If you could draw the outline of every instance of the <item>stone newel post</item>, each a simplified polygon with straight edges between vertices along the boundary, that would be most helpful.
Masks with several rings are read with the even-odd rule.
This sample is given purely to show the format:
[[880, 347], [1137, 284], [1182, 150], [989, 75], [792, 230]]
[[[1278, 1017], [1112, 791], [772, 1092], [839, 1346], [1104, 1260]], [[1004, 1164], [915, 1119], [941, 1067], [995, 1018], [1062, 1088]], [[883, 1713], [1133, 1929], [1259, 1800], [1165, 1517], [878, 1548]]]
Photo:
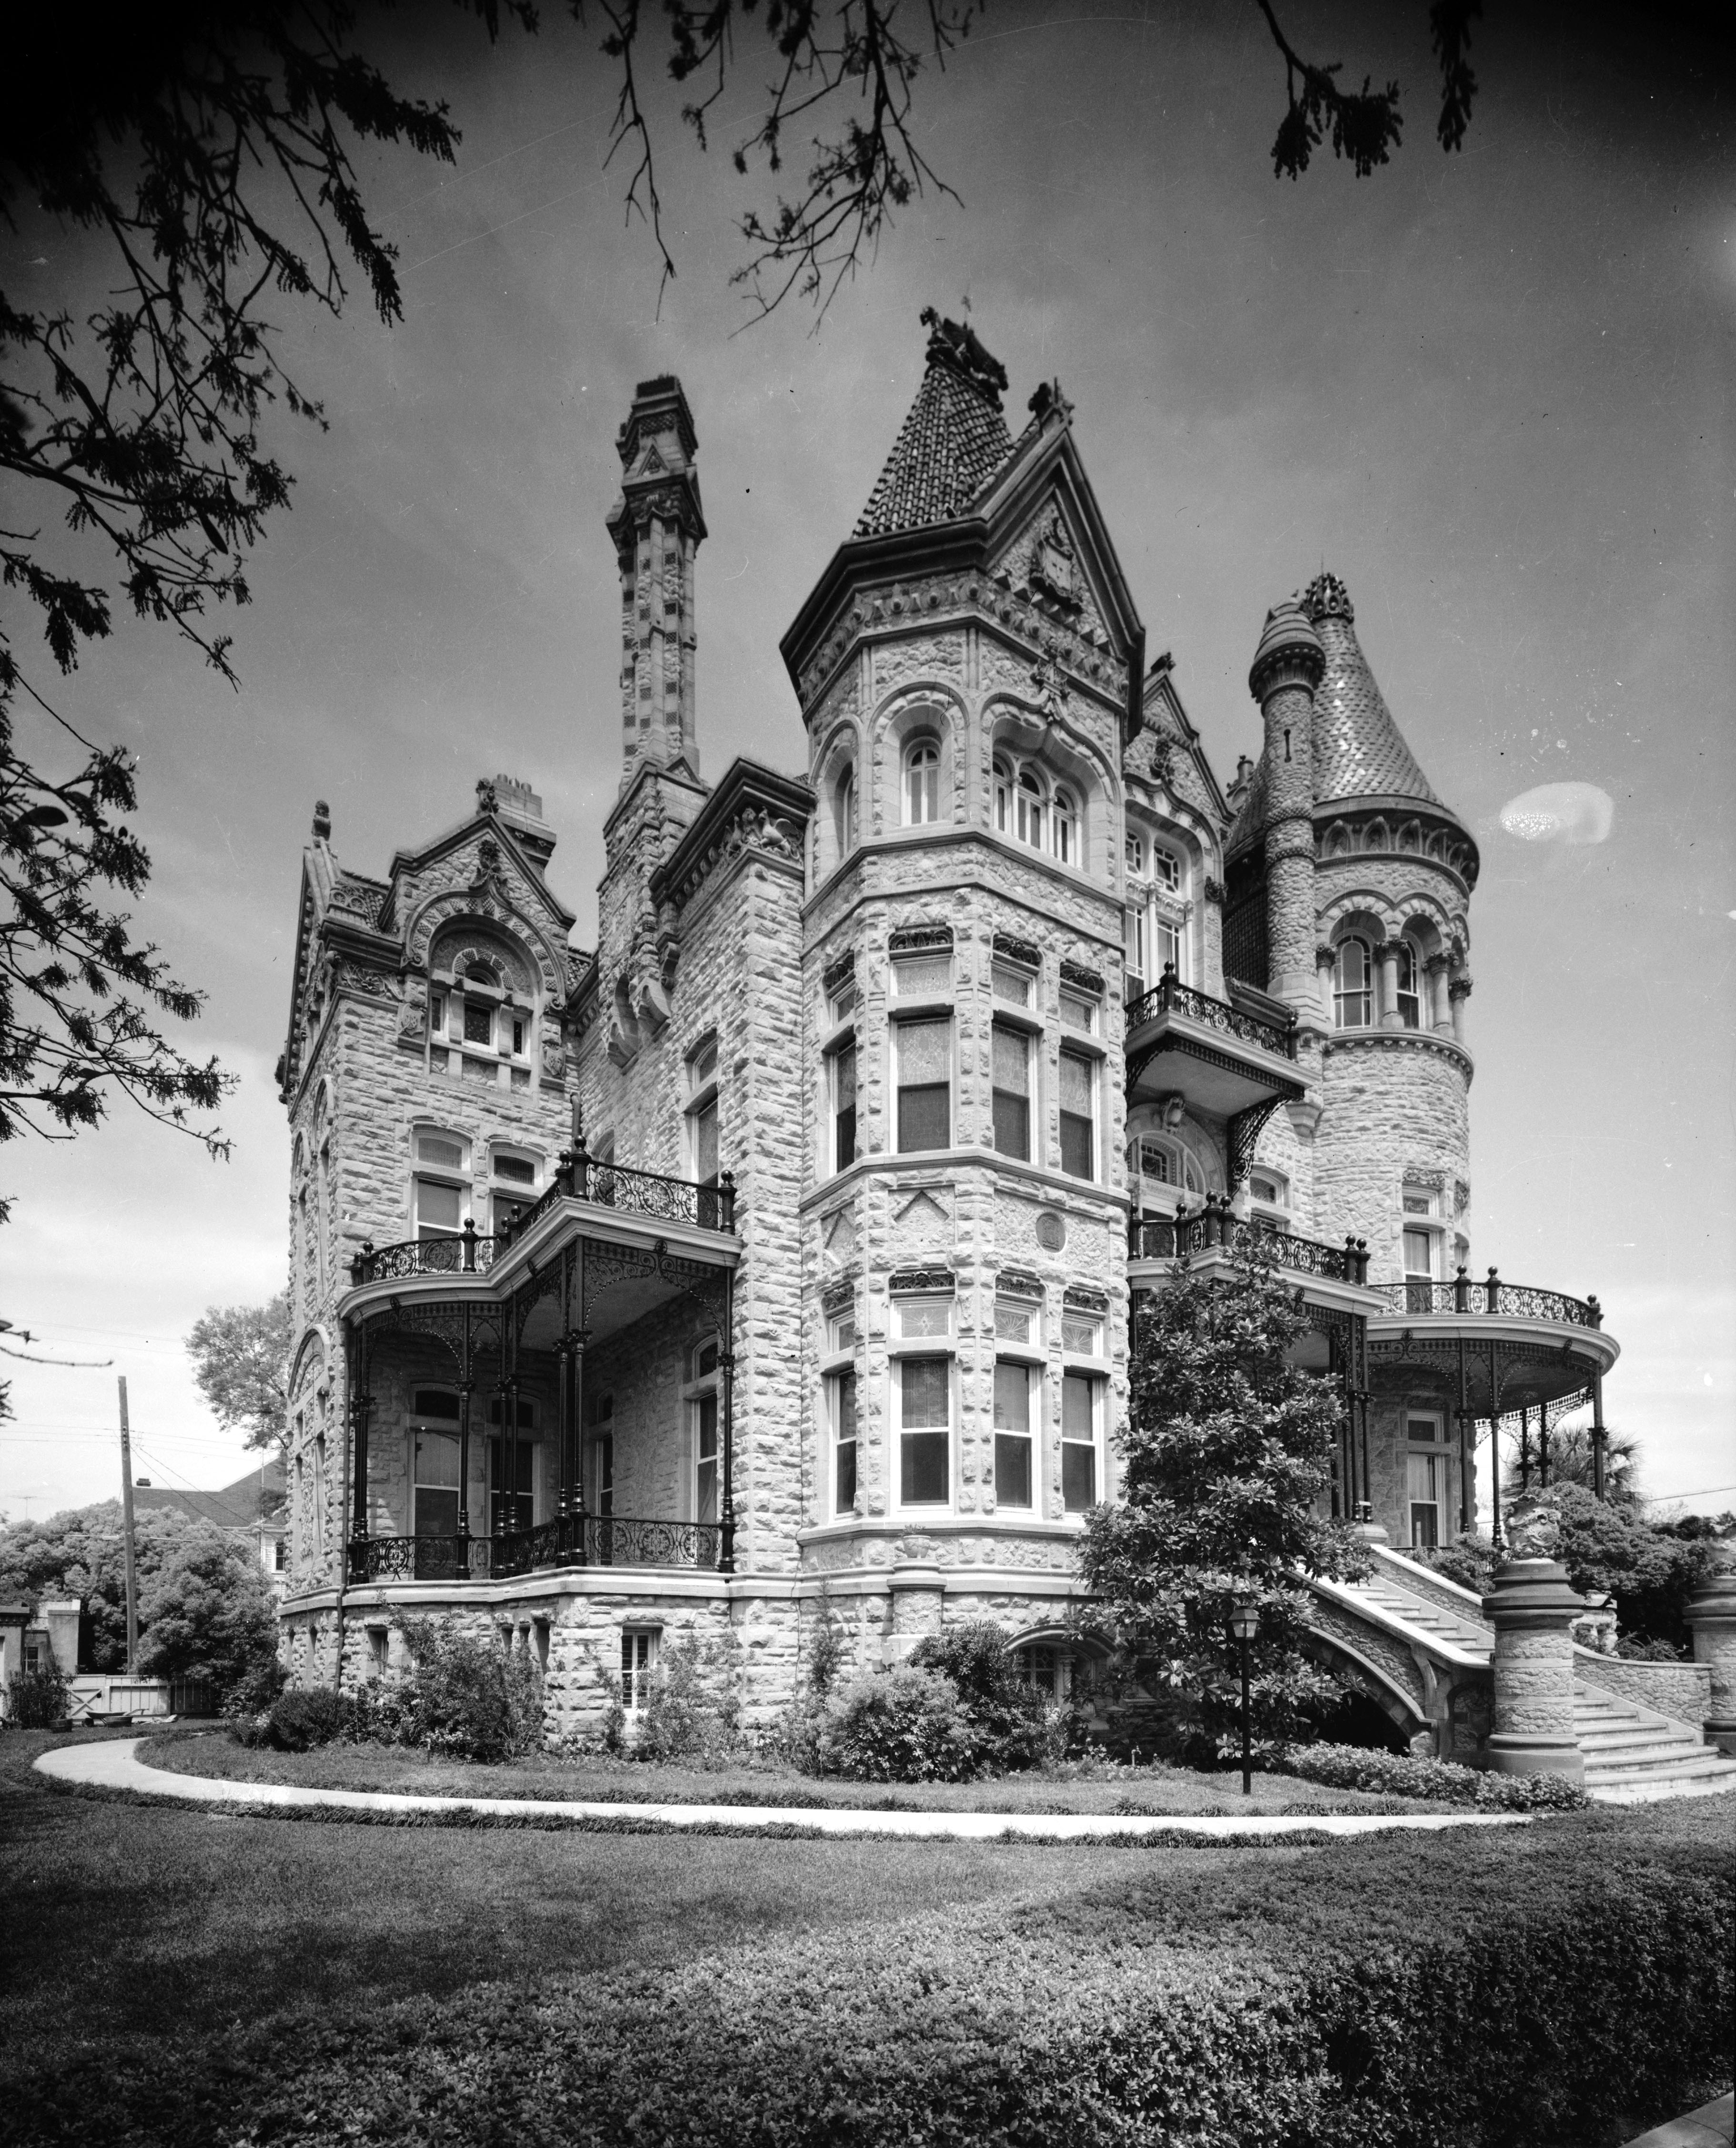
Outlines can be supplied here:
[[1553, 1559], [1534, 1558], [1512, 1560], [1496, 1569], [1493, 1592], [1483, 1599], [1483, 1611], [1496, 1629], [1493, 1658], [1494, 1726], [1486, 1748], [1488, 1764], [1493, 1771], [1516, 1774], [1548, 1773], [1578, 1783], [1583, 1779], [1583, 1759], [1577, 1742], [1573, 1719], [1573, 1621], [1586, 1611], [1586, 1602], [1568, 1586], [1564, 1568]]
[[1736, 1546], [1727, 1543], [1718, 1546], [1718, 1564], [1689, 1602], [1685, 1614], [1693, 1633], [1693, 1659], [1709, 1667], [1711, 1677], [1710, 1709], [1703, 1726], [1707, 1740], [1727, 1754], [1736, 1757]]

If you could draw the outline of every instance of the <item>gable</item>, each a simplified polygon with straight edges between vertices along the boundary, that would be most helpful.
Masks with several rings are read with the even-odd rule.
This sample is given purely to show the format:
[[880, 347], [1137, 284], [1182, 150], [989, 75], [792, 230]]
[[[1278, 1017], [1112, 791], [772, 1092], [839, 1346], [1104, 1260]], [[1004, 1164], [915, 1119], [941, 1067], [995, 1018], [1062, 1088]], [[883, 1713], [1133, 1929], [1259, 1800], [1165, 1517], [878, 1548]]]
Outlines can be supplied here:
[[1028, 595], [1042, 609], [1056, 612], [1091, 641], [1113, 645], [1102, 595], [1093, 585], [1086, 540], [1078, 528], [1059, 485], [1051, 485], [1010, 540], [991, 556], [991, 576]]

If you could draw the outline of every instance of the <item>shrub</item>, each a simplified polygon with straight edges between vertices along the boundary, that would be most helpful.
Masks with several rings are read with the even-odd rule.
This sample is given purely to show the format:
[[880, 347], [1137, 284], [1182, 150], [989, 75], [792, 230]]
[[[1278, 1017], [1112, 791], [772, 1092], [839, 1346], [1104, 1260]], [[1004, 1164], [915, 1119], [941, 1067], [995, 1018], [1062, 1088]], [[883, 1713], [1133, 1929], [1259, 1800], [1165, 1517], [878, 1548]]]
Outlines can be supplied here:
[[[479, 2148], [486, 2141], [682, 2142], [685, 2148], [864, 2148], [898, 2140], [996, 2148], [1272, 2141], [1287, 2148], [1578, 2147], [1627, 2138], [1728, 2076], [1736, 1945], [1736, 1854], [1704, 1822], [1660, 1807], [1655, 1814], [1588, 1814], [1553, 1823], [1547, 1854], [1522, 1830], [1334, 1844], [1301, 1859], [1156, 1859], [1071, 1895], [945, 1911], [882, 1928], [855, 1925], [526, 1990], [516, 1981], [472, 1989], [456, 2008], [408, 2002], [377, 2022], [316, 2025], [248, 2083], [248, 2135], [292, 2148], [325, 2143], [340, 2110], [347, 2139], [375, 2148]], [[174, 2140], [181, 2113], [208, 2113], [235, 2073], [229, 2049], [203, 2078], [185, 2085], [156, 2069], [105, 2085], [105, 2121], [118, 2139]], [[83, 2085], [54, 2085], [55, 2139], [88, 2139]]]
[[534, 1750], [542, 1740], [541, 1680], [539, 1668], [529, 1654], [484, 1644], [441, 1621], [408, 1617], [400, 1627], [413, 1668], [401, 1685], [369, 1696], [376, 1729], [389, 1742], [411, 1744], [455, 1758], [492, 1762]]
[[251, 1670], [228, 1688], [221, 1703], [223, 1714], [233, 1721], [255, 1718], [268, 1712], [288, 1684], [288, 1673], [274, 1655], [256, 1664]]
[[1490, 1811], [1582, 1810], [1588, 1804], [1583, 1790], [1559, 1777], [1545, 1774], [1511, 1775], [1474, 1769], [1458, 1764], [1352, 1745], [1316, 1744], [1288, 1749], [1277, 1762], [1281, 1771], [1334, 1788], [1472, 1805]]
[[852, 1679], [833, 1696], [818, 1735], [817, 1760], [820, 1771], [873, 1781], [962, 1781], [981, 1772], [981, 1743], [952, 1679], [941, 1674], [907, 1664]]
[[290, 1687], [283, 1691], [253, 1728], [253, 1734], [242, 1732], [242, 1742], [268, 1745], [282, 1751], [303, 1752], [354, 1732], [358, 1712], [354, 1699], [328, 1688]]
[[[991, 1619], [961, 1621], [920, 1641], [908, 1660], [914, 1668], [934, 1671], [951, 1679], [977, 1745], [977, 1772], [1003, 1773], [1029, 1769], [1049, 1757], [1052, 1735], [1041, 1697], [1021, 1682], [1002, 1629]], [[1065, 1711], [1056, 1711], [1056, 1732], [1064, 1737], [1060, 1723]]]
[[1668, 1641], [1661, 1639], [1638, 1639], [1632, 1635], [1622, 1634], [1618, 1637], [1615, 1647], [1615, 1656], [1624, 1659], [1646, 1662], [1673, 1663], [1683, 1660], [1682, 1651]]
[[18, 1729], [53, 1729], [68, 1719], [70, 1700], [70, 1684], [58, 1664], [51, 1659], [46, 1664], [17, 1673], [8, 1684], [8, 1722]]
[[639, 1734], [630, 1748], [632, 1757], [649, 1761], [718, 1762], [732, 1754], [740, 1745], [740, 1704], [733, 1689], [723, 1647], [689, 1634], [660, 1653]]

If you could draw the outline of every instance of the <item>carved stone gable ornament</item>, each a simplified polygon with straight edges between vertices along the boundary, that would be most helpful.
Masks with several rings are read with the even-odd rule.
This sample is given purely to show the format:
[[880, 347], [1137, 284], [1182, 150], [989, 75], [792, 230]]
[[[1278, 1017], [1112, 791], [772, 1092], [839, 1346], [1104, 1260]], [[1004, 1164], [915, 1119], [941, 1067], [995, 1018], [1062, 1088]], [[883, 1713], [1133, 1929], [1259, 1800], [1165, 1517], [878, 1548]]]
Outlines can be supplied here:
[[1073, 542], [1060, 513], [1056, 509], [1038, 538], [1033, 551], [1030, 572], [1032, 583], [1065, 603], [1076, 603], [1078, 597], [1078, 566]]

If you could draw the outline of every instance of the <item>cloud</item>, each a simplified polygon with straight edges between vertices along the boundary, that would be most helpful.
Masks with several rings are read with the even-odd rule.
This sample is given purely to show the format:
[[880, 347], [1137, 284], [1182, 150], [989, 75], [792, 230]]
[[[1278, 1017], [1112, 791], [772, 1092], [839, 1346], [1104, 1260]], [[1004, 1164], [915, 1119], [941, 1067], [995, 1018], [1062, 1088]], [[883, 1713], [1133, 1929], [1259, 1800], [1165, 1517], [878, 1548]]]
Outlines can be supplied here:
[[1608, 838], [1613, 821], [1613, 804], [1608, 794], [1595, 785], [1580, 782], [1563, 782], [1537, 786], [1509, 800], [1501, 809], [1498, 819], [1504, 832], [1528, 842], [1585, 846], [1599, 844]]

